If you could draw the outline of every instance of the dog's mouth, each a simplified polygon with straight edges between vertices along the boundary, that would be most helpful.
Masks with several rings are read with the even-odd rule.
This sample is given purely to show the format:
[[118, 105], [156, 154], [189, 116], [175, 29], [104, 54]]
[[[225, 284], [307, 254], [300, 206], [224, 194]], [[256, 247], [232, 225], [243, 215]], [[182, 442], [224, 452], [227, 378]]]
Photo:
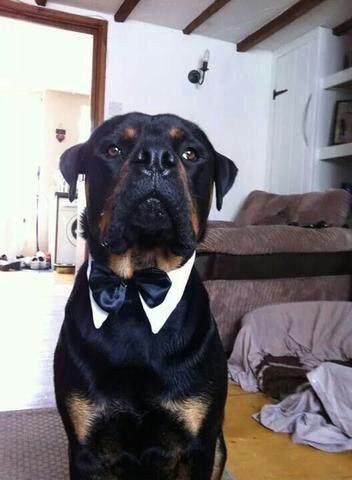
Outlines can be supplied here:
[[[132, 209], [130, 216], [128, 228], [136, 234], [144, 238], [158, 235], [165, 235], [167, 231], [170, 236], [173, 232], [175, 235], [175, 230], [174, 219], [171, 213], [171, 209], [164, 200], [155, 196], [149, 196], [138, 203], [136, 207]], [[157, 242], [157, 237], [153, 239]]]
[[157, 197], [151, 196], [141, 201], [137, 207], [135, 212], [134, 217], [141, 217], [142, 221], [146, 221], [149, 219], [163, 222], [168, 219], [170, 219], [170, 215], [168, 210], [165, 204]]
[[188, 214], [187, 209], [183, 202], [179, 199], [153, 191], [137, 199], [126, 207], [122, 209], [118, 201], [114, 213], [113, 220], [106, 237], [103, 243], [114, 253], [121, 253], [132, 246], [137, 246], [147, 248], [176, 246], [184, 243], [181, 237], [183, 236], [185, 228], [181, 225], [187, 222]]

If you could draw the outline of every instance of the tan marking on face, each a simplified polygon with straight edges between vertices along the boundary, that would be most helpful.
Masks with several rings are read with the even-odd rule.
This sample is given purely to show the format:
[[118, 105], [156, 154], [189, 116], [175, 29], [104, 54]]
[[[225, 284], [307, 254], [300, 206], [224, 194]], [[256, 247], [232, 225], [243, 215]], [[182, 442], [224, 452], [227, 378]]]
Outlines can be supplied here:
[[186, 171], [182, 163], [180, 161], [178, 164], [179, 176], [181, 181], [184, 188], [185, 194], [188, 201], [190, 205], [190, 219], [195, 237], [197, 240], [199, 236], [199, 219], [197, 209], [190, 192], [189, 187], [188, 179]]
[[100, 241], [102, 241], [107, 233], [109, 228], [111, 224], [113, 212], [118, 194], [121, 192], [128, 177], [129, 171], [129, 166], [126, 162], [122, 167], [120, 172], [119, 177], [117, 182], [113, 188], [111, 193], [107, 197], [105, 201], [104, 208], [100, 215], [99, 223], [98, 228], [98, 236]]
[[135, 139], [137, 135], [137, 131], [135, 128], [131, 127], [127, 127], [122, 133], [122, 136], [121, 136], [123, 140], [131, 140]]
[[214, 460], [213, 469], [212, 473], [211, 480], [221, 480], [224, 468], [224, 460], [225, 460], [223, 451], [221, 450], [220, 441], [218, 437], [216, 444], [216, 447]]
[[70, 418], [72, 422], [74, 429], [78, 439], [83, 444], [87, 438], [96, 419], [101, 414], [103, 409], [96, 406], [89, 400], [82, 395], [78, 394], [74, 394], [67, 399], [67, 405], [69, 413]]
[[110, 269], [114, 271], [114, 273], [122, 278], [127, 279], [132, 278], [134, 271], [134, 266], [132, 258], [132, 252], [129, 248], [124, 254], [119, 255], [111, 254], [108, 261]]
[[177, 139], [181, 139], [183, 137], [184, 133], [180, 128], [174, 127], [169, 130], [169, 133], [172, 139], [176, 140]]
[[112, 212], [112, 208], [108, 208], [102, 212], [100, 216], [99, 227], [100, 237], [101, 241], [107, 233], [108, 230], [111, 224]]
[[207, 399], [200, 397], [195, 397], [184, 400], [174, 401], [169, 401], [162, 404], [165, 409], [176, 415], [179, 419], [189, 431], [189, 432], [195, 436], [198, 434], [209, 409], [209, 402]]
[[197, 213], [196, 208], [193, 204], [192, 206], [191, 217], [191, 221], [194, 234], [196, 239], [198, 239], [199, 235], [199, 218]]

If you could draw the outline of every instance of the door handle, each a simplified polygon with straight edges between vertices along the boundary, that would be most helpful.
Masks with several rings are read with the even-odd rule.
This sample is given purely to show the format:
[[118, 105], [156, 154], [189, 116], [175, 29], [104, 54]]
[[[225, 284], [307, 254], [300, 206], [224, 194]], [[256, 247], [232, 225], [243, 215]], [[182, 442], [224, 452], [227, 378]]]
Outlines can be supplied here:
[[312, 98], [312, 94], [310, 94], [306, 103], [304, 110], [302, 121], [302, 132], [305, 143], [308, 148], [309, 145], [309, 141], [307, 131], [307, 121], [309, 109]]
[[287, 90], [289, 89], [278, 90], [274, 89], [273, 92], [273, 100], [275, 100], [277, 96], [279, 96], [289, 91]]

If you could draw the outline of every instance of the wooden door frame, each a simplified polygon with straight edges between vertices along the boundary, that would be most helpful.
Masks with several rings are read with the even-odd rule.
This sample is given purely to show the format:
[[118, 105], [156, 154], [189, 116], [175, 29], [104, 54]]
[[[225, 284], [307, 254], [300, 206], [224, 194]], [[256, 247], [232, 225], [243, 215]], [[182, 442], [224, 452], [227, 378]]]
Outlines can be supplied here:
[[0, 16], [3, 16], [59, 28], [93, 35], [93, 51], [92, 74], [91, 97], [91, 123], [94, 130], [104, 119], [105, 89], [106, 59], [108, 21], [94, 18], [41, 7], [34, 6], [23, 3], [19, 3], [9, 0], [0, 0]]

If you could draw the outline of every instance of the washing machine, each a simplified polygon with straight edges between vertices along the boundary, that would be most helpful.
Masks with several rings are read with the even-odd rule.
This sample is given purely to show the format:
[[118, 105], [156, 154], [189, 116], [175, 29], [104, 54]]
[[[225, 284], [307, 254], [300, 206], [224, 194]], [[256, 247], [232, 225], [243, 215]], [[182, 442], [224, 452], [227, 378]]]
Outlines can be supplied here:
[[68, 194], [66, 193], [56, 192], [56, 197], [57, 201], [56, 208], [56, 231], [55, 240], [54, 263], [56, 266], [63, 265], [75, 265], [77, 238], [77, 200], [75, 200], [71, 203], [68, 198]]

